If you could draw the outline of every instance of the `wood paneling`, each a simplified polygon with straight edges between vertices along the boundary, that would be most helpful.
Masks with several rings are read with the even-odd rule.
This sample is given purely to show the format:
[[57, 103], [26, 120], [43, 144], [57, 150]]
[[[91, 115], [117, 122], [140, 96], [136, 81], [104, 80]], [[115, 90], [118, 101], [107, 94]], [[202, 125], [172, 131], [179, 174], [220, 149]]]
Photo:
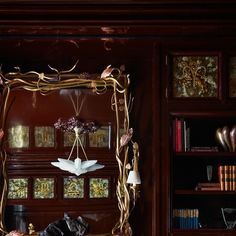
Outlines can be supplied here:
[[[125, 64], [126, 72], [130, 74], [131, 86], [130, 90], [135, 99], [131, 116], [131, 123], [134, 129], [134, 139], [140, 143], [140, 168], [142, 180], [142, 184], [140, 188], [140, 197], [131, 215], [131, 222], [135, 236], [147, 236], [168, 235], [169, 229], [169, 213], [168, 203], [169, 199], [168, 172], [169, 163], [167, 157], [169, 148], [167, 144], [169, 130], [165, 121], [167, 109], [166, 96], [166, 74], [165, 58], [161, 56], [168, 50], [190, 48], [197, 50], [217, 50], [218, 45], [225, 44], [225, 48], [234, 48], [236, 32], [236, 3], [232, 0], [223, 1], [217, 0], [196, 1], [179, 0], [153, 1], [126, 0], [120, 1], [62, 1], [38, 1], [27, 0], [23, 1], [0, 1], [0, 63], [3, 71], [12, 71], [15, 66], [19, 66], [23, 72], [30, 70], [35, 70], [39, 72], [50, 72], [48, 65], [63, 70], [70, 68], [79, 59], [77, 72], [100, 73], [108, 65], [119, 66]], [[107, 204], [99, 205], [98, 200], [88, 207], [89, 203], [78, 205], [73, 201], [66, 203], [60, 200], [53, 204], [49, 201], [39, 202], [33, 201], [29, 202], [26, 212], [28, 218], [33, 221], [37, 220], [36, 227], [42, 229], [47, 224], [57, 218], [62, 218], [62, 213], [66, 210], [74, 216], [80, 214], [85, 215], [94, 228], [95, 233], [102, 232], [105, 227], [109, 228], [114, 222], [111, 214], [117, 215], [117, 211], [115, 199], [111, 199]], [[26, 174], [33, 176], [43, 173], [35, 167], [46, 168], [47, 164], [40, 162], [40, 156], [34, 156], [35, 160], [31, 161], [31, 156], [24, 156], [24, 161], [17, 161], [20, 155], [11, 157], [13, 163], [9, 162], [9, 173], [14, 176]], [[115, 161], [107, 170], [101, 172], [101, 176], [110, 175], [115, 168]], [[40, 213], [41, 205], [49, 206], [47, 214]], [[49, 167], [47, 171], [57, 176], [58, 172]], [[17, 117], [21, 110], [20, 106], [15, 112], [11, 115]], [[167, 105], [172, 107], [178, 106], [174, 103]], [[48, 156], [48, 162], [53, 156]], [[60, 208], [57, 204], [61, 204]]]

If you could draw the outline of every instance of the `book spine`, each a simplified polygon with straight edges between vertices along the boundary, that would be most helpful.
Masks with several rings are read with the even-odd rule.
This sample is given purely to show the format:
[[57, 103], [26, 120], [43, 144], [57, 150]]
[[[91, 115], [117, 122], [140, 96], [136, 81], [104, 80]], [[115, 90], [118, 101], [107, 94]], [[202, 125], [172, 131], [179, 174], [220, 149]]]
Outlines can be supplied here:
[[174, 228], [185, 229], [197, 229], [198, 227], [198, 223], [199, 213], [198, 209], [173, 209], [173, 224]]
[[181, 120], [177, 119], [176, 122], [176, 152], [181, 152], [182, 150], [182, 124]]
[[220, 191], [222, 190], [218, 187], [202, 187], [198, 190], [205, 191]]
[[230, 185], [229, 170], [229, 166], [228, 165], [224, 165], [224, 179], [225, 191], [229, 191], [230, 189]]
[[236, 166], [234, 165], [232, 165], [232, 191], [236, 191]]
[[199, 216], [199, 210], [197, 209], [195, 209], [195, 226], [194, 224], [195, 227], [193, 228], [197, 229], [198, 228]]
[[175, 122], [175, 143], [174, 141], [175, 145], [175, 151], [177, 152], [179, 144], [178, 143], [178, 120], [176, 117]]
[[224, 179], [224, 170], [223, 166], [219, 166], [218, 169], [218, 175], [220, 184], [220, 188], [222, 192], [223, 191], [225, 190]]
[[232, 191], [233, 190], [233, 186], [232, 171], [232, 167], [230, 164], [228, 167], [228, 179], [229, 187], [229, 191]]
[[185, 151], [186, 153], [187, 149], [187, 144], [186, 129], [186, 121], [184, 120], [182, 121], [183, 127], [183, 151]]
[[186, 130], [186, 151], [190, 151], [191, 150], [190, 139], [190, 127], [187, 127]]
[[172, 124], [173, 128], [172, 130], [173, 144], [173, 151], [176, 151], [176, 138], [177, 140], [176, 133], [176, 119], [173, 119], [173, 126]]

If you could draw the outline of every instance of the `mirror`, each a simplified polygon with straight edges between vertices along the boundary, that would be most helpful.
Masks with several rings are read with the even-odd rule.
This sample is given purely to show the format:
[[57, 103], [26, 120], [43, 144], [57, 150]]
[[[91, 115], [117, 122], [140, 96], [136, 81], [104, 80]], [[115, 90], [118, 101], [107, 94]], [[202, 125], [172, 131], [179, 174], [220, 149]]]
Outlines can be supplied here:
[[[80, 212], [90, 222], [99, 222], [99, 227], [107, 230], [114, 235], [132, 235], [132, 229], [129, 223], [130, 211], [135, 204], [137, 197], [137, 187], [140, 182], [138, 171], [139, 148], [137, 143], [131, 140], [133, 131], [129, 123], [129, 111], [133, 101], [128, 94], [129, 77], [123, 73], [123, 68], [116, 68], [108, 67], [99, 75], [92, 75], [85, 73], [79, 74], [71, 73], [76, 65], [72, 69], [62, 72], [52, 69], [58, 73], [49, 75], [32, 71], [25, 73], [18, 71], [5, 74], [1, 73], [1, 115], [0, 122], [1, 180], [3, 184], [1, 196], [1, 232], [6, 232], [4, 216], [8, 205], [20, 205], [29, 207], [25, 214], [27, 223], [33, 223], [37, 230], [43, 230], [45, 222], [38, 223], [40, 212], [47, 211], [47, 207], [53, 207], [54, 211], [61, 214], [64, 210], [74, 213]], [[74, 160], [72, 154], [75, 137], [54, 127], [56, 123], [65, 119], [68, 123], [71, 117], [80, 117], [85, 122], [97, 124], [96, 132], [82, 132], [77, 147], [77, 154], [87, 159], [97, 160], [99, 164], [104, 165], [104, 169], [99, 169], [76, 177], [72, 174], [56, 168], [49, 164], [61, 157]], [[113, 226], [101, 224], [100, 218], [110, 216], [117, 212], [111, 220]], [[68, 189], [72, 180], [75, 184], [77, 195], [73, 195]], [[49, 212], [46, 220], [55, 221], [55, 216]], [[94, 233], [100, 233], [98, 228]], [[91, 127], [86, 129], [91, 131]], [[75, 207], [80, 206], [79, 210]]]

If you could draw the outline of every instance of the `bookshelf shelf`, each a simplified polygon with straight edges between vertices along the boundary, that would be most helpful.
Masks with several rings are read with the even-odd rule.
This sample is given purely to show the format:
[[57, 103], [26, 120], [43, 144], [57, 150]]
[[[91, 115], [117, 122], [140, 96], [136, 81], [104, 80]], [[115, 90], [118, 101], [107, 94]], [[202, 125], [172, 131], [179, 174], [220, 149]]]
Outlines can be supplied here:
[[197, 152], [193, 152], [189, 151], [190, 152], [175, 152], [175, 156], [178, 157], [202, 157], [202, 156], [206, 157], [210, 157], [214, 158], [216, 157], [220, 157], [235, 158], [236, 161], [236, 153], [230, 152], [199, 152], [201, 151]]
[[236, 230], [217, 229], [207, 229], [203, 228], [205, 229], [198, 229], [186, 230], [174, 229], [172, 235], [175, 236], [190, 236], [188, 235], [195, 236], [232, 236], [236, 235]]
[[194, 190], [178, 189], [176, 190], [175, 191], [175, 195], [236, 195], [236, 191], [213, 191], [215, 190], [210, 191], [202, 190], [203, 191]]

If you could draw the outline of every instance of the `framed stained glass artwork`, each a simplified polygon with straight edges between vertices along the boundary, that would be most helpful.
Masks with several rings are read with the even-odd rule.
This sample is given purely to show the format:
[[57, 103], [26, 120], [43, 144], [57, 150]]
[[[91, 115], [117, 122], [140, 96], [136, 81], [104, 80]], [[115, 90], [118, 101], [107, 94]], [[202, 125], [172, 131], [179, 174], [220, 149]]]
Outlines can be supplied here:
[[[73, 132], [64, 132], [64, 147], [72, 147], [74, 143], [75, 139], [75, 133]], [[80, 139], [82, 143], [83, 147], [85, 147], [86, 143], [86, 136], [87, 135], [83, 134], [81, 136], [80, 134]]]
[[53, 147], [55, 146], [54, 141], [55, 137], [54, 133], [54, 128], [50, 126], [36, 126], [34, 130], [35, 144], [36, 147]]
[[90, 178], [89, 181], [89, 197], [92, 198], [108, 198], [109, 196], [109, 180], [106, 178]]
[[27, 199], [28, 197], [28, 178], [9, 178], [8, 181], [8, 199]]
[[235, 99], [236, 95], [236, 56], [232, 57], [231, 57], [229, 61], [229, 97], [234, 97]]
[[213, 98], [218, 96], [218, 76], [219, 78], [218, 64], [219, 58], [215, 55], [177, 55], [173, 56], [172, 65], [172, 85], [173, 97], [177, 98], [178, 97], [211, 97]]
[[65, 199], [76, 198], [83, 198], [84, 196], [84, 180], [83, 178], [73, 177], [64, 177], [64, 183], [63, 194]]
[[89, 147], [104, 148], [111, 148], [111, 125], [107, 126], [101, 126], [97, 131], [93, 133], [89, 133]]
[[36, 199], [50, 199], [54, 198], [54, 194], [55, 182], [54, 178], [35, 178], [34, 181], [33, 192], [35, 200]]
[[17, 126], [13, 126], [8, 129], [8, 134], [9, 148], [29, 148], [29, 127], [27, 126], [19, 125], [15, 125]]

